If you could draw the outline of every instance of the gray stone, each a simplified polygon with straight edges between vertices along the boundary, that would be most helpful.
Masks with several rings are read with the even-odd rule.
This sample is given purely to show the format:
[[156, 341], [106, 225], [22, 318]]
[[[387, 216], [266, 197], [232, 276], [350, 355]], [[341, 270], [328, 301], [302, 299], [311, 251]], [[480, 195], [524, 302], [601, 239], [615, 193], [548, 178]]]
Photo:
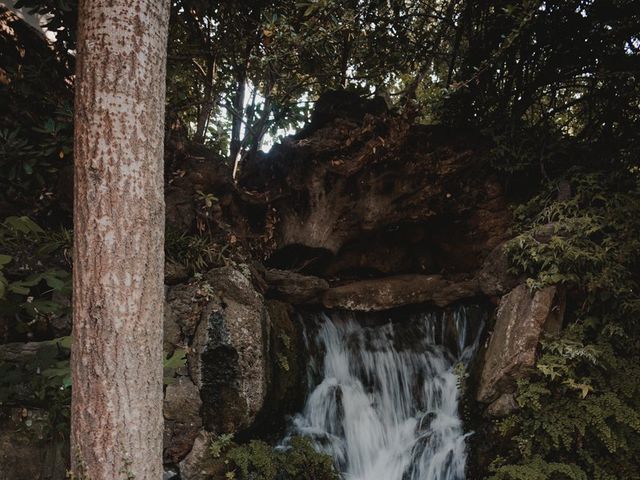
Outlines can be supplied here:
[[181, 343], [182, 339], [192, 338], [201, 318], [202, 306], [206, 301], [206, 295], [201, 295], [197, 282], [180, 284], [169, 288], [166, 296], [165, 323], [165, 328], [170, 325], [173, 333], [176, 325], [180, 335], [180, 340], [176, 343]]
[[165, 262], [164, 277], [165, 284], [170, 285], [174, 285], [186, 281], [189, 277], [189, 273], [186, 267], [179, 263], [172, 261], [168, 260]]
[[472, 280], [453, 282], [446, 279], [440, 275], [419, 275], [401, 275], [358, 281], [332, 288], [326, 291], [322, 299], [323, 305], [328, 308], [339, 308], [358, 311], [376, 311], [389, 309], [407, 305], [433, 302], [438, 306], [443, 307], [461, 299], [473, 297], [477, 294], [476, 282]]
[[485, 412], [487, 416], [494, 418], [499, 418], [504, 417], [512, 413], [518, 409], [514, 394], [510, 393], [504, 393], [494, 401], [488, 406]]
[[164, 305], [163, 338], [163, 346], [164, 352], [171, 352], [181, 345], [183, 341], [183, 337], [179, 323], [175, 311], [175, 305], [165, 300]]
[[209, 448], [215, 436], [209, 432], [202, 430], [199, 433], [194, 442], [193, 447], [188, 455], [179, 463], [180, 478], [183, 480], [207, 480], [213, 477], [214, 472], [207, 461], [207, 457], [209, 457]]

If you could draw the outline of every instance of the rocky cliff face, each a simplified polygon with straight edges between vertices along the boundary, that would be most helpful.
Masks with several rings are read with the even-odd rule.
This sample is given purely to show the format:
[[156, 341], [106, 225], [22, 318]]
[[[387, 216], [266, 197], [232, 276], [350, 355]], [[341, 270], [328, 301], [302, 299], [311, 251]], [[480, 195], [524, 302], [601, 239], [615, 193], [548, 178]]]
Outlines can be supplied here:
[[[221, 179], [224, 168], [183, 152], [176, 157], [175, 168], [185, 175], [171, 179], [167, 200], [168, 224], [181, 228], [196, 228], [198, 213], [193, 201], [198, 191], [216, 196], [218, 203], [210, 221], [214, 228], [228, 228], [249, 246], [256, 257], [277, 268], [342, 279], [405, 273], [439, 274], [444, 273], [468, 273], [479, 268], [484, 258], [506, 237], [510, 218], [503, 190], [496, 178], [487, 173], [484, 161], [487, 146], [481, 135], [435, 126], [417, 125], [411, 119], [386, 110], [380, 102], [338, 97], [342, 104], [332, 105], [337, 97], [329, 95], [321, 99], [312, 123], [296, 136], [287, 137], [267, 154], [261, 154], [243, 164], [237, 186]], [[327, 118], [326, 110], [338, 117]]]
[[[471, 394], [482, 416], [497, 417], [517, 407], [512, 394], [516, 379], [525, 377], [534, 360], [540, 335], [563, 322], [559, 294], [555, 289], [531, 294], [509, 271], [505, 248], [511, 219], [507, 200], [501, 185], [486, 169], [487, 142], [478, 134], [450, 130], [441, 126], [416, 125], [411, 119], [388, 110], [379, 100], [366, 101], [336, 93], [322, 97], [310, 125], [296, 136], [288, 137], [270, 151], [244, 163], [236, 186], [221, 182], [210, 166], [201, 162], [171, 188], [175, 198], [193, 198], [196, 188], [219, 199], [212, 227], [234, 237], [267, 268], [258, 267], [265, 297], [278, 300], [280, 308], [333, 308], [360, 311], [387, 311], [414, 305], [445, 307], [459, 301], [472, 301], [499, 306], [485, 348], [480, 352]], [[198, 216], [197, 210], [173, 207], [169, 197], [169, 222], [193, 228]], [[233, 406], [210, 405], [220, 422], [243, 404], [234, 397]], [[254, 325], [253, 339], [261, 338], [264, 345], [274, 344], [254, 322], [239, 322]], [[243, 368], [237, 371], [249, 383], [254, 374]], [[203, 429], [216, 431], [219, 427], [205, 421]], [[240, 423], [229, 423], [227, 430], [238, 430]], [[270, 333], [277, 336], [282, 327], [277, 325]], [[254, 418], [244, 415], [245, 427]], [[256, 392], [264, 390], [256, 384]]]
[[[167, 269], [167, 297], [164, 329], [166, 354], [185, 357], [171, 368], [165, 392], [165, 462], [185, 479], [208, 478], [201, 461], [215, 436], [232, 432], [237, 438], [276, 437], [282, 430], [285, 415], [298, 409], [304, 397], [302, 330], [295, 317], [295, 308], [324, 308], [363, 311], [386, 311], [413, 306], [444, 307], [463, 300], [498, 306], [494, 324], [477, 364], [472, 399], [482, 416], [495, 417], [517, 408], [512, 395], [514, 382], [526, 375], [535, 358], [539, 337], [543, 332], [559, 328], [562, 322], [562, 291], [552, 288], [533, 294], [510, 273], [504, 247], [510, 224], [508, 203], [500, 183], [485, 169], [486, 141], [478, 134], [416, 124], [411, 119], [387, 110], [380, 100], [364, 101], [350, 95], [334, 94], [322, 97], [310, 126], [243, 165], [237, 184], [231, 181], [230, 170], [205, 151], [177, 147], [168, 151], [167, 224], [178, 232], [203, 232], [234, 252], [218, 267], [192, 277], [181, 264]], [[0, 465], [18, 465], [15, 455], [4, 456]], [[0, 421], [21, 421], [11, 409]], [[36, 456], [54, 455], [44, 447]], [[48, 478], [30, 473], [28, 478]]]
[[[264, 203], [273, 216], [273, 243], [270, 261], [275, 267], [294, 268], [328, 277], [358, 277], [369, 274], [467, 272], [479, 267], [480, 262], [505, 236], [510, 218], [500, 185], [483, 171], [484, 146], [481, 138], [468, 132], [455, 132], [443, 127], [416, 125], [406, 118], [388, 111], [376, 116], [366, 113], [360, 117], [340, 118], [318, 125], [303, 135], [287, 138], [263, 158], [256, 158], [244, 166], [239, 184], [255, 198]], [[358, 111], [367, 112], [366, 104]]]

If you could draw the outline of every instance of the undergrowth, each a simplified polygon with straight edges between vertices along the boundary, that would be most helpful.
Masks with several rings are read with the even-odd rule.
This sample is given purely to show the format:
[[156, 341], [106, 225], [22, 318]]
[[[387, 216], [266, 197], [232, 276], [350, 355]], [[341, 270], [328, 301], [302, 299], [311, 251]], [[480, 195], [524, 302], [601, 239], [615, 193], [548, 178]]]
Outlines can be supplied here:
[[[637, 292], [640, 261], [640, 188], [637, 170], [620, 173], [591, 173], [576, 169], [569, 172], [566, 180], [552, 183], [539, 195], [514, 211], [520, 233], [509, 245], [508, 251], [515, 272], [527, 274], [527, 284], [534, 290], [550, 285], [561, 285], [568, 293], [565, 327], [559, 336], [543, 338], [534, 375], [519, 382], [516, 399], [520, 409], [498, 423], [498, 431], [510, 448], [496, 453], [490, 468], [492, 480], [632, 480], [640, 478], [640, 346], [639, 341], [640, 297]], [[569, 198], [557, 199], [559, 185], [568, 181], [572, 190]]]

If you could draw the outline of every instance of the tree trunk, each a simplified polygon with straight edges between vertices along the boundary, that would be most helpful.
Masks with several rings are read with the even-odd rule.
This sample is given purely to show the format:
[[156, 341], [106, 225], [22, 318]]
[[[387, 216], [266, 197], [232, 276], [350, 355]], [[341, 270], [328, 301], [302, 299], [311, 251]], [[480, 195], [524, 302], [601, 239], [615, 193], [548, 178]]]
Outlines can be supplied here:
[[164, 203], [163, 196], [163, 152], [166, 52], [169, 12], [169, 0], [144, 0], [137, 2], [126, 0], [80, 0], [76, 84], [75, 128], [74, 275], [73, 342], [71, 363], [73, 380], [71, 421], [72, 467], [77, 476], [94, 480], [159, 480], [162, 476], [162, 352]]
[[208, 59], [207, 78], [205, 78], [205, 84], [204, 88], [203, 101], [200, 106], [200, 110], [198, 114], [196, 130], [194, 137], [194, 142], [199, 143], [204, 143], [206, 136], [206, 131], [213, 108], [215, 104], [213, 100], [213, 95], [216, 72], [216, 59]]
[[241, 149], [241, 137], [242, 122], [244, 118], [244, 103], [246, 91], [246, 71], [243, 71], [237, 81], [237, 86], [232, 106], [232, 127], [230, 143], [230, 158], [235, 165]]

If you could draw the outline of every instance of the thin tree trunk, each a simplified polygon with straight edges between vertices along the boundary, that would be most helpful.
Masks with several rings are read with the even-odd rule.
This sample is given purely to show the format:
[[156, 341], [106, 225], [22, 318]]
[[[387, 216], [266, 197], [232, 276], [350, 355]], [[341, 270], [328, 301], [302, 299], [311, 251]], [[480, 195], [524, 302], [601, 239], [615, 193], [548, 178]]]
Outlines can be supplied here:
[[230, 157], [235, 164], [241, 149], [241, 132], [244, 113], [244, 103], [246, 91], [246, 71], [243, 71], [239, 77], [237, 83], [237, 87], [232, 107], [233, 108], [232, 117], [232, 129], [230, 143]]
[[159, 480], [162, 476], [162, 348], [164, 211], [163, 188], [163, 150], [166, 53], [169, 12], [169, 0], [110, 0], [80, 0], [76, 86], [75, 128], [74, 277], [73, 342], [71, 363], [73, 380], [71, 433], [73, 469], [77, 476], [94, 480]]
[[455, 33], [454, 43], [450, 61], [449, 63], [446, 84], [447, 89], [451, 85], [453, 78], [456, 63], [459, 52], [463, 31], [465, 24], [468, 20], [469, 12], [469, 6], [467, 2], [465, 2], [465, 6], [457, 27]]
[[213, 95], [216, 73], [216, 60], [214, 57], [213, 59], [209, 59], [207, 71], [207, 78], [205, 79], [205, 83], [203, 99], [198, 116], [196, 131], [194, 137], [194, 142], [203, 144], [206, 137], [206, 130], [214, 106]]
[[254, 45], [250, 43], [245, 49], [245, 53], [243, 61], [236, 76], [236, 90], [233, 101], [232, 108], [232, 127], [230, 143], [230, 159], [234, 165], [234, 179], [238, 161], [241, 154], [241, 131], [245, 113], [244, 108], [244, 104], [246, 92], [248, 71], [251, 53], [253, 49]]

